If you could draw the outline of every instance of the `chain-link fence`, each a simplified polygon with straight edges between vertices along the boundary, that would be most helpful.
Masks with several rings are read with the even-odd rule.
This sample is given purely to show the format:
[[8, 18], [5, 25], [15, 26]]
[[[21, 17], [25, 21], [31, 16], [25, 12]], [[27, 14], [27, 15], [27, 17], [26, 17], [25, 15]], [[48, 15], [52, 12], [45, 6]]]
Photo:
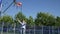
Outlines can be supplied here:
[[[29, 34], [60, 34], [60, 27], [54, 26], [35, 26], [30, 28], [28, 27], [26, 28], [26, 32], [24, 33]], [[20, 26], [18, 27], [14, 27], [16, 26], [12, 27], [2, 27], [4, 26], [0, 24], [0, 34], [21, 34], [21, 30]]]

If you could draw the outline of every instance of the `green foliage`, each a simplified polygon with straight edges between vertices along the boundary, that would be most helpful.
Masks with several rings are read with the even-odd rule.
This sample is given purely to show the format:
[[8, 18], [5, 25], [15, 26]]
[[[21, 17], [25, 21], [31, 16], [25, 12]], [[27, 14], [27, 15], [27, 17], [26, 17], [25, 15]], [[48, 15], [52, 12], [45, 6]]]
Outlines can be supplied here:
[[60, 26], [60, 16], [59, 18], [57, 15], [56, 20], [55, 26]]
[[16, 19], [19, 18], [20, 20], [25, 19], [26, 19], [25, 15], [24, 15], [20, 12], [18, 12], [15, 17]]
[[34, 20], [32, 16], [29, 16], [29, 18], [26, 18], [26, 17], [23, 13], [19, 12], [15, 15], [15, 19], [14, 19], [10, 16], [7, 15], [0, 17], [0, 23], [4, 22], [6, 26], [7, 23], [9, 23], [13, 26], [16, 22], [17, 26], [19, 24], [17, 20], [17, 18], [21, 20], [24, 19], [30, 27], [34, 25], [35, 24], [37, 26], [45, 25], [46, 26], [60, 26], [60, 17], [59, 16], [55, 17], [52, 15], [48, 13], [45, 13], [41, 12], [37, 13], [37, 15], [35, 19]]
[[4, 23], [4, 27], [10, 26], [13, 22], [14, 24], [13, 19], [13, 18], [7, 15], [3, 16], [2, 16], [0, 20], [0, 23]]
[[7, 23], [8, 22], [12, 23], [13, 21], [12, 17], [11, 17], [7, 15], [6, 15], [2, 17], [2, 21]]
[[37, 14], [37, 18], [35, 20], [35, 24], [39, 26], [42, 25], [50, 26], [54, 26], [55, 24], [55, 17], [47, 13], [43, 13], [41, 12]]
[[0, 22], [2, 22], [1, 19], [2, 21], [2, 17], [0, 17]]
[[27, 23], [31, 28], [34, 24], [32, 16], [29, 16], [28, 21], [27, 19]]

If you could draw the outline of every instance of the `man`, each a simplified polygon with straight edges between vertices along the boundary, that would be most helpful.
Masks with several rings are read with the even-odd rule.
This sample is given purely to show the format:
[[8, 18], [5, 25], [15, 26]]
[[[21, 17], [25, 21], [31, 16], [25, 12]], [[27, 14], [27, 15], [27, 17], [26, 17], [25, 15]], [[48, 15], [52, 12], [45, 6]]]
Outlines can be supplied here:
[[21, 22], [18, 18], [18, 21], [21, 25], [21, 34], [25, 34], [26, 28], [26, 24], [25, 20], [21, 20]]

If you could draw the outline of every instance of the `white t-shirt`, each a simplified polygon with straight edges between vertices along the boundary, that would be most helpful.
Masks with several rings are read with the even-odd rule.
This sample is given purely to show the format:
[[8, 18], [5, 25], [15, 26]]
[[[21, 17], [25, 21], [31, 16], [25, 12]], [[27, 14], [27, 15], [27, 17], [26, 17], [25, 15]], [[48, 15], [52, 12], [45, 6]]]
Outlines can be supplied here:
[[21, 24], [21, 28], [24, 28], [25, 30], [26, 26], [26, 22], [23, 21], [23, 22], [24, 23], [20, 22]]

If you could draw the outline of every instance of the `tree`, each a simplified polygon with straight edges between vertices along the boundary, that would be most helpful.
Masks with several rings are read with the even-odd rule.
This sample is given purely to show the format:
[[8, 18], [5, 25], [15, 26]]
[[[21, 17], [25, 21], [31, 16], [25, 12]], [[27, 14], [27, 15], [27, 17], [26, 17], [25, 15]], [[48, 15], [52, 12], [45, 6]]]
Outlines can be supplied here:
[[57, 15], [56, 20], [55, 26], [60, 26], [60, 17], [58, 16]]
[[20, 20], [25, 19], [26, 19], [25, 15], [24, 15], [20, 12], [19, 12], [15, 15], [15, 19], [19, 18]]
[[55, 26], [56, 20], [54, 16], [50, 15], [47, 20], [48, 21], [47, 24], [49, 26]]
[[27, 23], [30, 27], [34, 26], [34, 22], [32, 16], [29, 16], [28, 21], [27, 19]]
[[50, 26], [55, 25], [55, 17], [54, 16], [49, 14], [50, 13], [45, 13], [41, 12], [36, 14], [38, 15], [37, 16], [35, 20], [35, 24], [39, 26], [42, 25]]
[[2, 17], [1, 20], [2, 24], [4, 21], [4, 25], [5, 27], [10, 26], [8, 24], [12, 25], [11, 24], [13, 23], [13, 18], [7, 15], [6, 15]]

